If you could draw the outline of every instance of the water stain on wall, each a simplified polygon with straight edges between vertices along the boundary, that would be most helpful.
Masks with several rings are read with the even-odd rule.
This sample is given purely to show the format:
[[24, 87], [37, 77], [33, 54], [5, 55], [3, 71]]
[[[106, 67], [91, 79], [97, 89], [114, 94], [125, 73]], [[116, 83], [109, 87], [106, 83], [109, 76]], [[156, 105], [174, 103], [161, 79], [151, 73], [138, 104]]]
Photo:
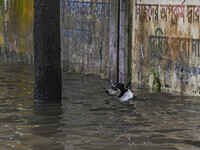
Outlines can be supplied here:
[[0, 3], [0, 36], [1, 54], [1, 58], [6, 61], [17, 61], [21, 62], [21, 61], [29, 63], [33, 63], [33, 26], [34, 4], [34, 0], [1, 0]]
[[132, 44], [134, 50], [136, 50], [136, 54], [132, 55], [132, 60], [136, 60], [131, 64], [134, 66], [139, 66], [135, 69], [132, 69], [132, 73], [134, 77], [132, 77], [132, 81], [135, 82], [140, 83], [151, 86], [153, 78], [146, 76], [151, 68], [155, 67], [160, 78], [163, 86], [162, 88], [171, 91], [176, 91], [191, 95], [199, 95], [199, 87], [200, 83], [199, 68], [200, 67], [199, 56], [200, 47], [199, 30], [200, 17], [199, 14], [200, 10], [200, 6], [198, 2], [192, 2], [187, 0], [171, 1], [164, 0], [162, 3], [151, 0], [150, 1], [144, 0], [135, 0], [133, 6], [134, 6], [133, 19], [135, 24], [132, 35], [135, 36], [135, 40]]
[[109, 30], [110, 8], [110, 0], [71, 0], [63, 1], [65, 0], [60, 0], [61, 16], [61, 32], [62, 60], [63, 68], [68, 71], [90, 73], [88, 74], [94, 73], [102, 76], [103, 77], [109, 77]]
[[[162, 88], [171, 91], [178, 91], [187, 94], [200, 95], [200, 40], [199, 28], [200, 18], [200, 5], [198, 1], [180, 0], [175, 1], [163, 0], [161, 3], [154, 0], [131, 0], [131, 7], [132, 15], [129, 19], [129, 29], [125, 28], [129, 34], [129, 43], [130, 49], [128, 53], [128, 70], [132, 71], [124, 74], [129, 74], [131, 81], [145, 85], [152, 85], [152, 78], [147, 76], [152, 67], [155, 67], [163, 86]], [[118, 41], [117, 37], [118, 15], [118, 4], [113, 0], [60, 0], [61, 29], [62, 63], [62, 67], [68, 71], [72, 71], [97, 74], [107, 78], [115, 76], [116, 72], [117, 57], [116, 57]], [[33, 28], [34, 0], [0, 0], [0, 58], [6, 61], [20, 61], [29, 63], [33, 63]], [[127, 62], [123, 62], [121, 68]]]

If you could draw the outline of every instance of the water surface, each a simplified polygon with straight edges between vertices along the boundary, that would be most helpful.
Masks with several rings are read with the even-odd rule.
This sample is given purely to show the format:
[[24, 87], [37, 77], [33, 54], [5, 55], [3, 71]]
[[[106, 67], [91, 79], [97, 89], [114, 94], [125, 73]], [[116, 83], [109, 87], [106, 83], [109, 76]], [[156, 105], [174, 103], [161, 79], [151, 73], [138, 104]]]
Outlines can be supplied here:
[[63, 73], [63, 96], [61, 104], [34, 104], [33, 99], [34, 72], [33, 67], [22, 64], [18, 64], [0, 63], [0, 150], [9, 150], [13, 149], [20, 150], [43, 150], [45, 149], [52, 150], [124, 150], [200, 150], [200, 98], [194, 97], [183, 97], [160, 93], [152, 93], [134, 87], [135, 95], [149, 97], [150, 99], [146, 101], [126, 102], [122, 102], [107, 96], [104, 92], [105, 88], [109, 86], [109, 82], [94, 75], [86, 75], [71, 73]]

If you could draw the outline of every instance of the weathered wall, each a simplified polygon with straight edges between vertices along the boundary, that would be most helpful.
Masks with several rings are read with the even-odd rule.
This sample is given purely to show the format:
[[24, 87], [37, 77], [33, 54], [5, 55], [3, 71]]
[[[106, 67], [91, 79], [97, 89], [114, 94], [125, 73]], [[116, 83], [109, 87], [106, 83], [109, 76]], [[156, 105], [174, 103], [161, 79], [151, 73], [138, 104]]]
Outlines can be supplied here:
[[[117, 73], [111, 74], [109, 63], [113, 64], [112, 72], [116, 72], [117, 68], [115, 64], [117, 64], [116, 60], [112, 61], [112, 62], [108, 59], [112, 52], [108, 50], [111, 49], [116, 52], [118, 40], [118, 1], [114, 0], [60, 0], [61, 22], [61, 29], [60, 27], [61, 35], [62, 57], [62, 66], [64, 70], [89, 73], [93, 73], [103, 76], [101, 77], [113, 78], [116, 82]], [[29, 63], [33, 63], [34, 54], [33, 49], [33, 30], [34, 0], [0, 0], [0, 59], [6, 61], [16, 61]], [[111, 22], [113, 30], [109, 30]], [[110, 17], [111, 7], [113, 18]], [[113, 43], [109, 43], [111, 38]], [[112, 35], [110, 36], [111, 31]]]
[[152, 76], [148, 77], [147, 75], [152, 67], [156, 67], [157, 71], [162, 83], [162, 88], [171, 91], [176, 91], [181, 92], [185, 94], [196, 95], [200, 95], [200, 43], [200, 1], [196, 0], [191, 1], [189, 0], [164, 0], [160, 1], [156, 0], [132, 0], [132, 6], [131, 4], [132, 12], [132, 58], [131, 62], [132, 76], [132, 82], [143, 83], [141, 84], [152, 85]]
[[84, 72], [89, 73], [95, 73], [100, 75], [103, 77], [109, 77], [109, 29], [110, 7], [110, 0], [60, 0], [61, 12], [61, 32], [62, 60], [62, 64], [64, 69], [68, 71]]
[[6, 61], [16, 61], [20, 62], [33, 63], [33, 18], [34, 12], [33, 8], [34, 0], [0, 0], [0, 59]]
[[[162, 83], [162, 88], [171, 91], [178, 91], [185, 94], [196, 95], [200, 95], [200, 36], [199, 32], [200, 20], [200, 2], [196, 0], [191, 1], [187, 0], [129, 0], [60, 0], [61, 22], [61, 36], [62, 58], [62, 66], [64, 70], [89, 73], [94, 73], [110, 79], [113, 81], [127, 82], [130, 80], [137, 83], [152, 86], [153, 76], [147, 76], [151, 68], [155, 67]], [[0, 0], [0, 59], [7, 61], [20, 61], [29, 63], [33, 63], [33, 6], [34, 0]]]

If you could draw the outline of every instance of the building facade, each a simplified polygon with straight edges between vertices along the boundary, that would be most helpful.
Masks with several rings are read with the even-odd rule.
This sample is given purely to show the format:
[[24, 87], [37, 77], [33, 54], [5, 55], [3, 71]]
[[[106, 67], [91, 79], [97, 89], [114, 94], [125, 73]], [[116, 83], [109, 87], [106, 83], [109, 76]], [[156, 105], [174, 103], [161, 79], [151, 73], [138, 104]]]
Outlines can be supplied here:
[[[60, 0], [61, 28], [62, 67], [65, 71], [74, 72], [93, 73], [105, 78], [109, 78], [112, 82], [130, 82], [148, 86], [152, 86], [153, 80], [153, 76], [148, 75], [151, 69], [155, 68], [157, 74], [161, 82], [163, 90], [171, 92], [177, 91], [189, 95], [200, 96], [200, 63], [199, 59], [200, 55], [200, 2], [196, 0], [191, 1], [187, 0], [164, 0], [160, 1], [156, 0]], [[34, 59], [33, 40], [33, 28], [34, 0], [23, 0], [19, 1], [13, 0], [2, 0], [0, 4], [0, 58], [4, 61], [18, 61], [32, 64]]]

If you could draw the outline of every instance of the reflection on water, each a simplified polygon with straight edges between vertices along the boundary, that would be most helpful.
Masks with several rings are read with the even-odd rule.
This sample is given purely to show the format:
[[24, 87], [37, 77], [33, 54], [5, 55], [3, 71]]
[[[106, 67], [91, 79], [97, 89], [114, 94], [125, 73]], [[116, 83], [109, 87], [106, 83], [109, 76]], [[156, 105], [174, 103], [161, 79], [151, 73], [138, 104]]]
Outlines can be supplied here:
[[96, 76], [86, 76], [79, 74], [63, 73], [63, 95], [62, 104], [57, 103], [51, 104], [34, 104], [33, 99], [33, 86], [34, 72], [32, 67], [21, 64], [10, 64], [0, 63], [0, 144], [1, 150], [12, 150], [10, 149], [25, 150], [29, 149], [38, 150], [42, 150], [46, 149], [51, 150], [95, 150], [147, 150], [195, 150], [200, 149], [200, 98], [191, 97], [187, 98], [174, 96], [162, 93], [154, 94], [142, 91], [134, 88], [136, 95], [150, 97], [148, 101], [126, 102], [121, 102], [105, 95], [103, 90], [110, 84], [105, 80], [103, 80]]

